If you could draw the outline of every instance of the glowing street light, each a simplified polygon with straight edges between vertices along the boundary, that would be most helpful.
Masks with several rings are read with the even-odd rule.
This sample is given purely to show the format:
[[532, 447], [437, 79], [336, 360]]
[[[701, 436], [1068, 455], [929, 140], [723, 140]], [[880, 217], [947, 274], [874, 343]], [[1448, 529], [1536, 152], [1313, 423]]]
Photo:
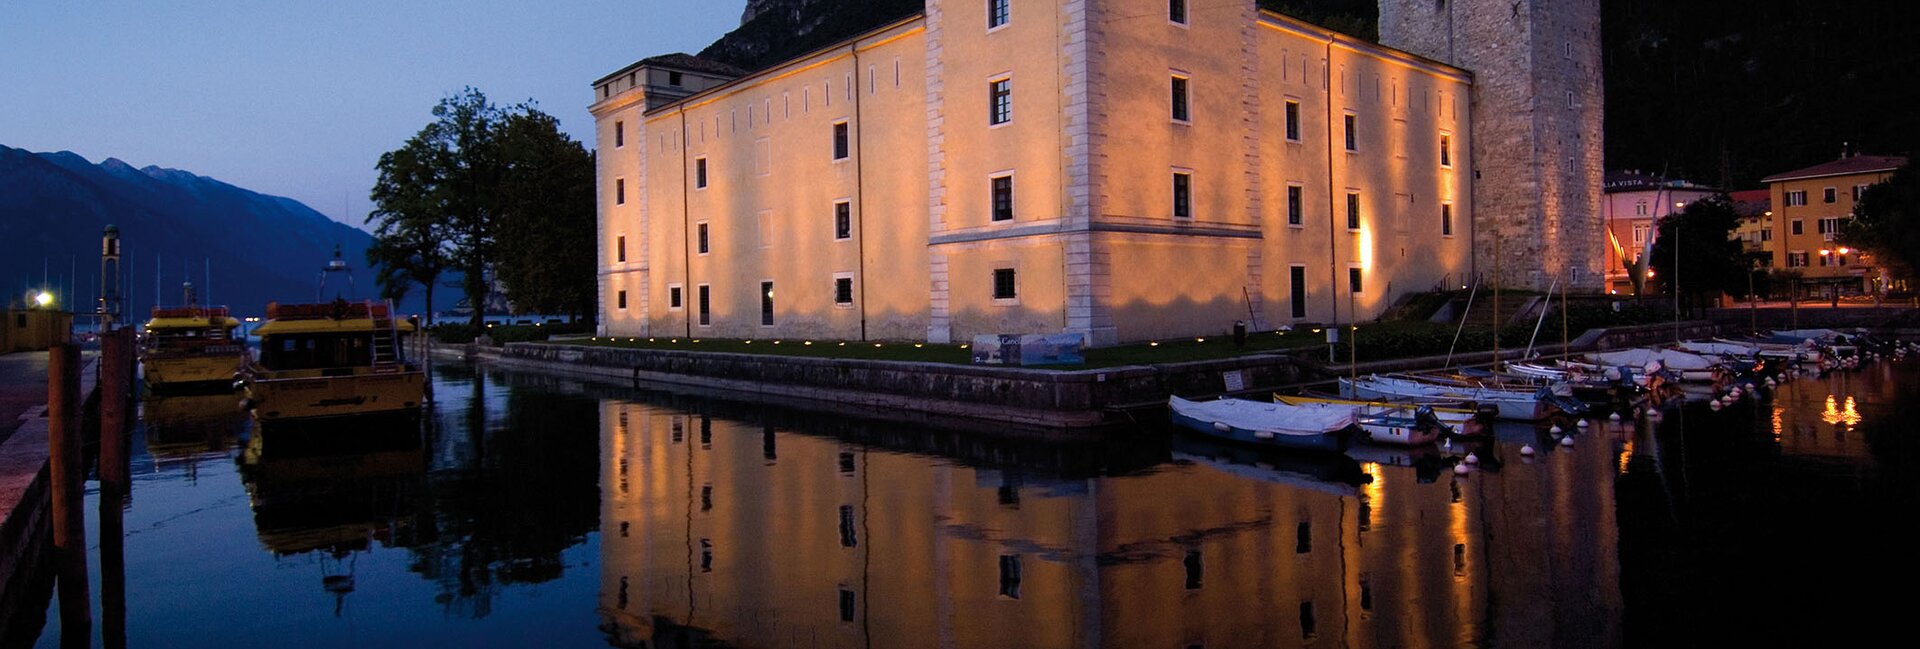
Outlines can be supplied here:
[[54, 298], [52, 293], [43, 290], [37, 293], [33, 298], [35, 305], [41, 308], [48, 308], [53, 304]]

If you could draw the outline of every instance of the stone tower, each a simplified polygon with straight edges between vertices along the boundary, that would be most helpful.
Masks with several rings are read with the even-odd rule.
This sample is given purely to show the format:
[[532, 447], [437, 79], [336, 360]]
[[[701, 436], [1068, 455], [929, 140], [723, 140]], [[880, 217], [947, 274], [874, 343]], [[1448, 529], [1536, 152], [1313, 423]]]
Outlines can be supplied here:
[[[1600, 0], [1378, 0], [1380, 43], [1466, 69], [1474, 75], [1471, 97], [1474, 238], [1476, 272], [1507, 287], [1544, 290], [1559, 277], [1571, 282], [1575, 290], [1600, 290], [1603, 286], [1602, 178], [1603, 174], [1603, 85], [1601, 73]], [[1501, 258], [1493, 259], [1497, 239]]]

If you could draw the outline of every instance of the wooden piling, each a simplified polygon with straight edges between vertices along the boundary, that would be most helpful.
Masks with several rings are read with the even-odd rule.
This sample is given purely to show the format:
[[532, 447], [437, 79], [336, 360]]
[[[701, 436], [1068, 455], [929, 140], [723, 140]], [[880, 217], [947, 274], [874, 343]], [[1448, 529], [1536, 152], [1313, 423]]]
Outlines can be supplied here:
[[131, 406], [132, 365], [133, 361], [131, 328], [121, 328], [102, 337], [99, 370], [100, 447], [99, 474], [103, 489], [122, 495], [128, 493], [129, 475], [127, 434], [131, 428], [128, 413]]
[[49, 461], [53, 540], [61, 616], [62, 646], [90, 646], [92, 629], [90, 593], [87, 572], [83, 506], [84, 482], [82, 422], [81, 367], [79, 348], [70, 343], [54, 344], [49, 350], [48, 387]]

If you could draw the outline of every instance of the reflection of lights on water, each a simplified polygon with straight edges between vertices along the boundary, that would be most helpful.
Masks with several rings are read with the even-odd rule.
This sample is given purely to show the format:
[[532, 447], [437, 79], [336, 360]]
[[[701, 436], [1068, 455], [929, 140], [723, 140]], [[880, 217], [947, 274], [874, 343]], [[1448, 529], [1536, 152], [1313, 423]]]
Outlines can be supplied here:
[[1777, 445], [1781, 441], [1784, 427], [1783, 423], [1784, 407], [1776, 406], [1771, 410], [1771, 429], [1774, 441]]
[[1376, 520], [1383, 508], [1384, 500], [1384, 480], [1385, 474], [1380, 464], [1375, 462], [1371, 462], [1363, 464], [1363, 471], [1373, 479], [1362, 487], [1362, 494], [1369, 508], [1370, 518]]
[[1850, 427], [1858, 425], [1863, 418], [1857, 413], [1855, 399], [1851, 396], [1846, 397], [1843, 409], [1838, 403], [1835, 396], [1830, 394], [1826, 399], [1825, 408], [1822, 414], [1822, 420], [1830, 424], [1844, 424]]
[[1633, 439], [1629, 438], [1625, 440], [1617, 459], [1617, 469], [1618, 473], [1623, 475], [1627, 473], [1629, 460], [1634, 451], [1634, 444]]

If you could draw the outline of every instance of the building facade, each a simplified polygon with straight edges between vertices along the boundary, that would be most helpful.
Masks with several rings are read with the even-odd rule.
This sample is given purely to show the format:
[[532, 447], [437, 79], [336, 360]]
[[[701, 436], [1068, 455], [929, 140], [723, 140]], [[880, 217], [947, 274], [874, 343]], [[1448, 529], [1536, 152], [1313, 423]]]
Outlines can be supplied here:
[[[1259, 331], [1293, 323], [1347, 322], [1374, 317], [1404, 293], [1462, 286], [1474, 272], [1476, 143], [1471, 94], [1479, 81], [1465, 70], [1259, 10], [1253, 0], [1202, 8], [1179, 0], [928, 0], [924, 13], [770, 68], [739, 77], [685, 54], [645, 60], [595, 82], [601, 243], [601, 319], [604, 335], [962, 341], [981, 334], [1076, 332], [1099, 344], [1221, 333], [1243, 320]], [[1530, 254], [1539, 225], [1507, 236], [1507, 257], [1535, 264], [1590, 264]]]
[[1602, 207], [1604, 93], [1600, 51], [1600, 0], [1378, 0], [1380, 43], [1472, 71], [1472, 170], [1476, 180], [1470, 194], [1476, 221], [1474, 244], [1484, 254], [1500, 247], [1500, 263], [1479, 263], [1480, 273], [1497, 278], [1505, 286], [1544, 290], [1556, 282], [1586, 291], [1600, 291], [1606, 267]]
[[1640, 265], [1657, 237], [1659, 219], [1682, 210], [1692, 202], [1715, 195], [1719, 191], [1682, 180], [1675, 180], [1629, 170], [1606, 173], [1604, 184], [1605, 201], [1602, 209], [1605, 243], [1604, 251], [1606, 286], [1610, 294], [1632, 295], [1637, 291], [1631, 273], [1638, 267], [1643, 274], [1647, 270]]
[[1844, 155], [1836, 160], [1763, 178], [1769, 189], [1775, 224], [1774, 266], [1798, 272], [1803, 285], [1827, 285], [1841, 293], [1882, 291], [1889, 288], [1885, 270], [1875, 266], [1870, 256], [1841, 245], [1835, 240], [1841, 223], [1851, 218], [1855, 204], [1868, 186], [1882, 181], [1907, 162], [1905, 157], [1891, 156]]

